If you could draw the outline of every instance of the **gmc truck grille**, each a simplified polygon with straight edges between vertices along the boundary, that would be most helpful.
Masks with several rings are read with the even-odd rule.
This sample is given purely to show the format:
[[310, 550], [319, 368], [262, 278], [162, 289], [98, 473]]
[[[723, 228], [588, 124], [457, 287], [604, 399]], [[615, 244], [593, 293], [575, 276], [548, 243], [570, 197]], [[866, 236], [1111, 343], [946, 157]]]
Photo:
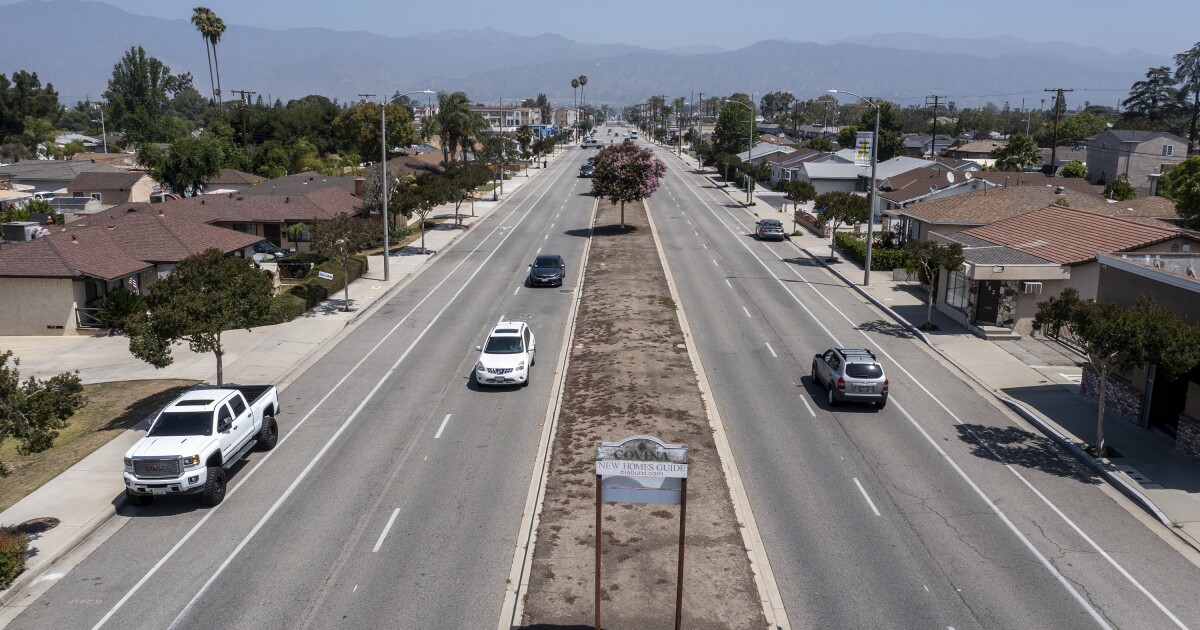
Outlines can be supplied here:
[[133, 466], [135, 475], [139, 478], [171, 478], [180, 476], [182, 473], [182, 463], [180, 459], [176, 458], [170, 459], [134, 459]]

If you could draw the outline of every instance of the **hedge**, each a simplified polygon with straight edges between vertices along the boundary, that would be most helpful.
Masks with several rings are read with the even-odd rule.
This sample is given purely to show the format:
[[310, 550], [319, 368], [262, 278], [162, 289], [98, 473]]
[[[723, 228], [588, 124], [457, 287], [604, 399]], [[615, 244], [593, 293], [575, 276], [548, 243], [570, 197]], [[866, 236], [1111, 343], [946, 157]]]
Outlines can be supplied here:
[[[359, 278], [366, 272], [368, 265], [366, 257], [357, 255], [351, 258], [347, 266], [348, 280], [343, 277], [342, 266], [335, 261], [329, 260], [314, 265], [303, 282], [274, 297], [270, 306], [269, 324], [283, 323], [294, 319], [344, 288], [349, 283]], [[326, 280], [319, 277], [321, 271], [333, 274], [333, 280]]]
[[[906, 253], [900, 249], [892, 249], [883, 247], [877, 242], [872, 249], [871, 271], [888, 271], [906, 267], [907, 259]], [[837, 231], [834, 237], [837, 250], [850, 259], [861, 265], [865, 262], [866, 252], [866, 246], [865, 239], [860, 238], [849, 232]]]
[[0, 530], [0, 590], [7, 589], [15, 579], [19, 575], [24, 571], [28, 549], [28, 535], [5, 528]]

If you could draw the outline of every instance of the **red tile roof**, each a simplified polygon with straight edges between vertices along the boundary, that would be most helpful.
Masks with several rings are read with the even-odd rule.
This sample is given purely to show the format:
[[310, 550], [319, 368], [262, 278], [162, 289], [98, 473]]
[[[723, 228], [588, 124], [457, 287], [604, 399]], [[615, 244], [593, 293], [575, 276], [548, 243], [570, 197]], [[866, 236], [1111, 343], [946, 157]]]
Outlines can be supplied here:
[[1099, 252], [1107, 253], [1133, 250], [1177, 237], [1178, 233], [1100, 214], [1061, 206], [1050, 206], [986, 225], [967, 230], [963, 233], [999, 245], [1003, 245], [1057, 264], [1072, 265], [1092, 261]]

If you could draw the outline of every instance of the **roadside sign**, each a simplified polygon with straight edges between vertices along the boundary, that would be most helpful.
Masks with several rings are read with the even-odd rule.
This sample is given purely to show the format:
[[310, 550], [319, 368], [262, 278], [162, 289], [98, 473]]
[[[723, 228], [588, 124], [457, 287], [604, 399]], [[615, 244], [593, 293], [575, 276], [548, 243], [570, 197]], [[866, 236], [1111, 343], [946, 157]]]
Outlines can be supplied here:
[[331, 273], [323, 271], [318, 271], [318, 275], [320, 279], [329, 280], [333, 280], [335, 276]]
[[635, 435], [618, 442], [603, 442], [597, 448], [596, 474], [601, 477], [602, 501], [610, 502], [677, 504], [681, 502], [682, 480], [687, 477], [687, 447], [680, 444], [667, 444], [651, 436]]
[[870, 166], [871, 162], [873, 136], [873, 132], [865, 131], [858, 131], [856, 137], [855, 150], [855, 166]]

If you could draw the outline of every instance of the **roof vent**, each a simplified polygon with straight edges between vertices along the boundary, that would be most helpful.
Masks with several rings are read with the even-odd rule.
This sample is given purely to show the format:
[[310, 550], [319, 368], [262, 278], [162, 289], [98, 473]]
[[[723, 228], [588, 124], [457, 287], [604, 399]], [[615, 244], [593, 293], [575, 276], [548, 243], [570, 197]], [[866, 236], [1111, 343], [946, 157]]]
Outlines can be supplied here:
[[244, 197], [240, 196], [236, 198], [238, 199], [236, 200], [240, 201], [244, 199]]
[[1064, 194], [1065, 190], [1065, 186], [1057, 186], [1055, 190], [1056, 195], [1057, 194]]
[[231, 191], [228, 195], [228, 198], [233, 198], [233, 194]]
[[71, 243], [74, 244], [78, 244], [77, 238], [76, 235], [71, 235]]
[[276, 190], [276, 186], [274, 185], [272, 185], [272, 187], [271, 194], [274, 195]]
[[290, 197], [285, 197], [285, 204], [288, 203], [290, 203]]

